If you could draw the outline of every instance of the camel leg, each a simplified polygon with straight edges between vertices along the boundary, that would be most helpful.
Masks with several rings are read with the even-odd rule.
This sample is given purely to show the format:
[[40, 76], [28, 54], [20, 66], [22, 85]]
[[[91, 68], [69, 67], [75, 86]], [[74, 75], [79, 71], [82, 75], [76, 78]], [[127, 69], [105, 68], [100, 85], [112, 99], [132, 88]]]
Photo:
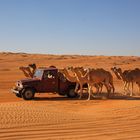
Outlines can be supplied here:
[[130, 82], [128, 82], [127, 87], [127, 91], [130, 95]]
[[103, 84], [101, 83], [99, 84], [100, 88], [99, 93], [101, 93], [102, 92]]
[[81, 99], [83, 92], [82, 88], [83, 86], [84, 85], [80, 84], [80, 94], [79, 99]]
[[91, 85], [88, 85], [88, 91], [89, 95], [87, 100], [90, 100], [91, 91], [92, 87]]
[[129, 96], [133, 96], [133, 81], [131, 84], [132, 88], [131, 91], [131, 95]]
[[110, 91], [112, 94], [112, 96], [114, 96], [115, 88], [113, 84], [114, 83], [110, 83]]
[[109, 84], [111, 88], [112, 93], [114, 94], [115, 90], [115, 88], [113, 82], [113, 76], [110, 80], [110, 83]]
[[105, 88], [106, 86], [107, 92], [108, 92], [107, 97], [109, 97], [111, 89], [109, 85], [110, 84], [105, 83]]
[[125, 80], [123, 88], [125, 94], [126, 96], [126, 90], [127, 82]]
[[130, 86], [130, 82], [124, 82], [124, 92], [126, 96], [128, 93], [130, 93], [129, 86]]
[[112, 92], [113, 92], [114, 95], [115, 89], [115, 88], [113, 84], [111, 85], [113, 90]]
[[99, 92], [99, 85], [98, 84], [94, 84], [94, 86], [96, 89], [96, 94], [100, 93]]
[[79, 87], [79, 83], [76, 83], [75, 92], [77, 92]]
[[[89, 85], [91, 86], [90, 91], [90, 96], [92, 96], [94, 98], [95, 97], [93, 93], [93, 86], [95, 86], [94, 83], [93, 85]], [[100, 93], [99, 92], [99, 86], [97, 86], [96, 89], [96, 94]], [[97, 88], [98, 88], [98, 89], [97, 90]]]
[[113, 82], [112, 80], [110, 83], [111, 90], [112, 88], [112, 92], [114, 95], [115, 89]]

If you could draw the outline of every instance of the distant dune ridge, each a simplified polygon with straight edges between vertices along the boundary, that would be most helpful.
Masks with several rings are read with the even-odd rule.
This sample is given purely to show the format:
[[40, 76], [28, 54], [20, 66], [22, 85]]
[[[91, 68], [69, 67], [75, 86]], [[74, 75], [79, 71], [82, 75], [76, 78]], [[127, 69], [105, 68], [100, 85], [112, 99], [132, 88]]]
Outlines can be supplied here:
[[[39, 66], [47, 66], [53, 65], [59, 68], [62, 68], [70, 66], [81, 66], [89, 68], [103, 68], [111, 72], [113, 76], [114, 80], [115, 91], [118, 95], [123, 93], [123, 82], [117, 79], [114, 73], [109, 69], [112, 67], [119, 67], [123, 70], [129, 69], [140, 68], [140, 56], [94, 56], [72, 55], [60, 55], [34, 54], [22, 53], [1, 52], [0, 55], [0, 139], [4, 140], [15, 139], [33, 139], [37, 140], [62, 139], [74, 139], [97, 140], [104, 139], [109, 140], [116, 139], [121, 139], [125, 140], [132, 139], [139, 140], [140, 136], [140, 94], [136, 85], [134, 85], [135, 98], [126, 98], [119, 96], [113, 99], [93, 99], [89, 101], [86, 101], [87, 95], [85, 95], [81, 100], [77, 99], [69, 99], [65, 97], [54, 94], [46, 94], [36, 95], [35, 100], [31, 101], [25, 101], [11, 93], [10, 90], [17, 80], [20, 79], [25, 78], [23, 74], [19, 69], [20, 66], [27, 66], [28, 64], [35, 63]], [[105, 88], [103, 88], [103, 93], [107, 92]]]

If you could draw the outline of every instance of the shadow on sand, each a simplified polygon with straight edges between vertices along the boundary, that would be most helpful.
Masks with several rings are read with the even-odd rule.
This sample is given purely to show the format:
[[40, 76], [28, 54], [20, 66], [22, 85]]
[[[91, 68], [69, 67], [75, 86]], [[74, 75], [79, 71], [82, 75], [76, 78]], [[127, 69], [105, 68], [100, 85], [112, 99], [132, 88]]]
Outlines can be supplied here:
[[[98, 95], [94, 94], [94, 97], [92, 97], [92, 95], [90, 100], [140, 100], [140, 96], [133, 96], [133, 97], [120, 94], [121, 93], [115, 93], [114, 96], [112, 95], [109, 97], [108, 98], [106, 93], [102, 93]], [[34, 100], [37, 101], [47, 101], [45, 100], [50, 101], [68, 101], [66, 100], [74, 101], [87, 100], [88, 98], [88, 94], [86, 93], [85, 92], [80, 100], [79, 97], [73, 98], [69, 98], [65, 96], [50, 97], [35, 97]]]

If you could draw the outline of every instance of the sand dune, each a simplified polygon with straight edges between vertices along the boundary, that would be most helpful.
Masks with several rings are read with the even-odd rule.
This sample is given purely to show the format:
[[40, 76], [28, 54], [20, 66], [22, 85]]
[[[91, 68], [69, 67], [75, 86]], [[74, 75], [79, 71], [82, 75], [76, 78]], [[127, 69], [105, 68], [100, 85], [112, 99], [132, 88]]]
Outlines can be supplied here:
[[[71, 100], [61, 96], [49, 94], [39, 95], [36, 96], [35, 100], [31, 101], [25, 101], [21, 99], [16, 97], [14, 94], [10, 93], [10, 89], [14, 84], [15, 81], [21, 78], [24, 78], [24, 75], [18, 69], [19, 66], [26, 65], [30, 63], [35, 63], [39, 66], [47, 66], [54, 65], [60, 68], [68, 66], [75, 66], [94, 67], [98, 68], [102, 67], [108, 70], [113, 66], [117, 66], [126, 69], [132, 69], [136, 67], [140, 67], [140, 57], [136, 57], [132, 56], [128, 57], [118, 56], [77, 56], [76, 55], [72, 56], [62, 55], [63, 56], [47, 55], [26, 54], [22, 53], [18, 54], [10, 53], [1, 53], [0, 56], [0, 139], [5, 140], [26, 139], [24, 140], [38, 139], [36, 140], [73, 139], [99, 140], [103, 139], [110, 140], [115, 139], [113, 140], [136, 139], [134, 140], [140, 139], [140, 94], [136, 85], [135, 86], [135, 91], [136, 97], [132, 98], [128, 98], [120, 95], [123, 93], [122, 86], [122, 82], [116, 79], [117, 78], [113, 74], [116, 91], [116, 97], [114, 98], [105, 100], [101, 99], [93, 99], [89, 101], [86, 101], [87, 95], [82, 98], [82, 100], [76, 99]], [[103, 91], [105, 92], [105, 88]]]

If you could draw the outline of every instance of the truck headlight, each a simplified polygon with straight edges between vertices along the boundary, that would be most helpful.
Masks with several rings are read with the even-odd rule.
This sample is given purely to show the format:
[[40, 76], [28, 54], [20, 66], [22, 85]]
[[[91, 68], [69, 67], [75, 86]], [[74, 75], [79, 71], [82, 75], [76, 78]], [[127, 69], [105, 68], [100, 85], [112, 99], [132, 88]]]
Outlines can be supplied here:
[[21, 82], [17, 82], [16, 86], [20, 88], [23, 88], [23, 84]]
[[21, 82], [19, 85], [20, 88], [23, 88], [23, 86]]

